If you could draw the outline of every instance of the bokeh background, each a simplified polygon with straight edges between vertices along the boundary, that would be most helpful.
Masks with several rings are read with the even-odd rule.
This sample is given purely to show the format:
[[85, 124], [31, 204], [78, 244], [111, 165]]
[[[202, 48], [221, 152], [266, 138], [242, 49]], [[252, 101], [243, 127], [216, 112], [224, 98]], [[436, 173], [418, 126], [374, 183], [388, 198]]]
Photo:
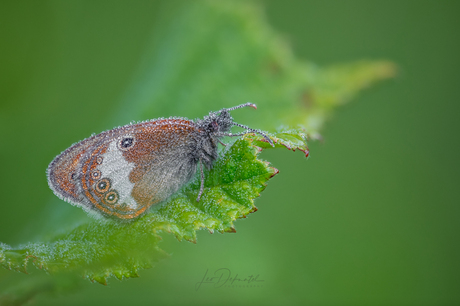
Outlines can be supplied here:
[[[88, 283], [73, 292], [34, 298], [35, 305], [163, 304], [247, 304], [258, 305], [287, 304], [323, 305], [455, 305], [460, 303], [459, 222], [459, 107], [460, 1], [286, 1], [266, 0], [257, 2], [264, 7], [269, 24], [289, 41], [296, 56], [324, 66], [363, 59], [390, 59], [399, 66], [399, 76], [361, 93], [353, 102], [339, 109], [322, 132], [324, 142], [310, 142], [311, 158], [306, 161], [302, 154], [280, 150], [262, 153], [280, 172], [256, 202], [260, 211], [236, 223], [237, 234], [210, 234], [206, 231], [199, 232], [197, 244], [180, 242], [164, 233], [161, 247], [173, 255], [152, 269], [141, 271], [140, 278], [121, 281], [112, 278], [108, 286]], [[61, 214], [71, 213], [75, 221], [88, 218], [80, 209], [61, 210], [46, 182], [45, 169], [55, 155], [74, 142], [113, 126], [128, 123], [113, 121], [113, 112], [123, 101], [128, 86], [141, 65], [144, 52], [161, 22], [185, 3], [177, 0], [165, 10], [161, 1], [32, 1], [14, 2], [1, 2], [0, 17], [0, 148], [2, 211], [0, 215], [0, 241], [12, 245], [38, 240], [41, 233], [58, 226]], [[197, 292], [195, 286], [205, 272], [226, 267], [239, 276], [257, 275], [265, 281], [258, 287], [215, 288], [203, 285]], [[0, 290], [25, 280], [30, 276], [2, 270], [0, 274]], [[152, 113], [151, 118], [171, 115]], [[204, 116], [210, 109], [200, 109]]]

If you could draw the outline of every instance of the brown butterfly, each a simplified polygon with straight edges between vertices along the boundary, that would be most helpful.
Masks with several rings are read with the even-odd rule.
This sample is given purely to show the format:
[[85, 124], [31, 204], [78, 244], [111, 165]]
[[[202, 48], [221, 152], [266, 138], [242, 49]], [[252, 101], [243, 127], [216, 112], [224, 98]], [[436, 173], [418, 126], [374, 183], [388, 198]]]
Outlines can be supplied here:
[[125, 126], [106, 131], [76, 143], [56, 157], [49, 165], [47, 172], [49, 186], [58, 197], [87, 211], [95, 211], [107, 216], [112, 216], [122, 219], [135, 219], [148, 210], [148, 208], [165, 200], [177, 191], [193, 177], [200, 163], [201, 185], [197, 200], [199, 201], [204, 189], [204, 180], [203, 165], [210, 169], [217, 158], [217, 143], [223, 144], [220, 139], [225, 136], [241, 136], [245, 133], [233, 134], [229, 132], [232, 126], [237, 126], [262, 135], [273, 147], [273, 142], [265, 133], [234, 122], [229, 112], [236, 109], [249, 106], [256, 108], [251, 102], [237, 106], [210, 113], [201, 120], [194, 121], [183, 118], [158, 119]]

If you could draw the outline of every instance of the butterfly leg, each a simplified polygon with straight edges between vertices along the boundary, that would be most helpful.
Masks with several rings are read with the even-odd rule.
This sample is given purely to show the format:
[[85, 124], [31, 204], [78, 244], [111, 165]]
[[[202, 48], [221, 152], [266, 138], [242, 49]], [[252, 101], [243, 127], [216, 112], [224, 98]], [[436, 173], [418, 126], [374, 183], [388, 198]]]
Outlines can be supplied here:
[[197, 198], [197, 202], [199, 202], [204, 190], [204, 179], [203, 164], [200, 159], [200, 168], [201, 180], [201, 184], [199, 193]]
[[255, 129], [252, 129], [248, 127], [237, 123], [233, 123], [233, 125], [241, 127], [247, 129], [247, 131], [243, 133], [231, 134], [233, 133], [216, 133], [213, 135], [220, 137], [226, 136], [231, 137], [238, 136], [242, 136], [249, 132], [250, 131], [262, 135], [271, 146], [274, 147], [274, 143], [273, 142], [263, 131]]
[[221, 145], [226, 146], [228, 145], [224, 143], [220, 140], [218, 139], [217, 139], [217, 140]]

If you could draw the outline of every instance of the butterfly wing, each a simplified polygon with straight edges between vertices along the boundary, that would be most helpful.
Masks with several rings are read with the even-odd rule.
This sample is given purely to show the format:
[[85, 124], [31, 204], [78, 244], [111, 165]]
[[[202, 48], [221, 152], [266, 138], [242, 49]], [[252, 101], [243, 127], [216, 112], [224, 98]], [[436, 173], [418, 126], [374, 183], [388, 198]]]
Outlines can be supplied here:
[[83, 202], [85, 202], [79, 182], [81, 177], [81, 163], [92, 149], [95, 146], [101, 143], [105, 137], [105, 133], [101, 133], [74, 144], [59, 155], [49, 164], [47, 171], [48, 184], [55, 194], [60, 198], [75, 205], [82, 206]]
[[194, 136], [197, 132], [196, 126], [190, 121], [176, 119], [172, 120], [164, 119], [122, 127], [93, 136], [74, 145], [59, 155], [50, 165], [48, 169], [48, 177], [49, 185], [56, 195], [72, 204], [80, 206], [87, 210], [94, 210], [123, 219], [131, 219], [137, 217], [143, 213], [152, 205], [163, 201], [175, 192], [192, 177], [196, 170], [196, 141]]
[[198, 130], [192, 121], [175, 119], [171, 120], [166, 119], [153, 122], [156, 124], [148, 124], [139, 126], [135, 131], [136, 144], [131, 149], [124, 152], [125, 159], [136, 164], [135, 168], [131, 172], [129, 178], [134, 185], [131, 195], [138, 204], [149, 207], [154, 204], [162, 202], [174, 193], [182, 186], [189, 181], [196, 171], [197, 157], [197, 136]]

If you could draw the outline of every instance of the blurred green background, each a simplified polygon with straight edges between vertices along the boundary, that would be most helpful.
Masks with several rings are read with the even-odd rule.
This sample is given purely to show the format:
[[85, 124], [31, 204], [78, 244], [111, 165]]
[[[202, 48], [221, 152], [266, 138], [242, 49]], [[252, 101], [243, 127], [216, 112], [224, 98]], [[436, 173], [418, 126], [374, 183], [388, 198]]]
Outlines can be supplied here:
[[[110, 303], [114, 305], [216, 304], [397, 305], [451, 305], [460, 303], [458, 150], [459, 108], [460, 1], [283, 1], [259, 1], [265, 9], [268, 22], [291, 43], [295, 55], [323, 66], [363, 59], [390, 59], [399, 65], [398, 77], [362, 92], [353, 103], [340, 108], [322, 131], [325, 142], [310, 142], [311, 157], [307, 162], [302, 154], [280, 150], [262, 153], [280, 172], [256, 202], [260, 211], [236, 223], [237, 234], [210, 234], [206, 231], [199, 232], [197, 244], [180, 242], [164, 233], [161, 247], [173, 255], [152, 269], [141, 271], [140, 278], [121, 281], [111, 279], [107, 287], [89, 283], [69, 294], [36, 297], [35, 305], [73, 305]], [[40, 240], [39, 233], [58, 227], [62, 215], [71, 214], [73, 219], [85, 220], [86, 214], [77, 208], [63, 209], [47, 186], [45, 169], [54, 156], [74, 142], [116, 125], [127, 124], [113, 119], [124, 99], [128, 87], [142, 63], [142, 57], [159, 27], [183, 2], [178, 1], [166, 6], [160, 1], [26, 1], [22, 2], [2, 2], [0, 12], [0, 136], [2, 213], [0, 219], [0, 241], [11, 245]], [[254, 274], [265, 281], [258, 287], [213, 288], [205, 285], [196, 291], [195, 286], [205, 272], [225, 267], [242, 277]], [[0, 270], [0, 289], [27, 279], [28, 275]], [[172, 115], [152, 112], [151, 118]], [[210, 109], [199, 109], [202, 116]]]

